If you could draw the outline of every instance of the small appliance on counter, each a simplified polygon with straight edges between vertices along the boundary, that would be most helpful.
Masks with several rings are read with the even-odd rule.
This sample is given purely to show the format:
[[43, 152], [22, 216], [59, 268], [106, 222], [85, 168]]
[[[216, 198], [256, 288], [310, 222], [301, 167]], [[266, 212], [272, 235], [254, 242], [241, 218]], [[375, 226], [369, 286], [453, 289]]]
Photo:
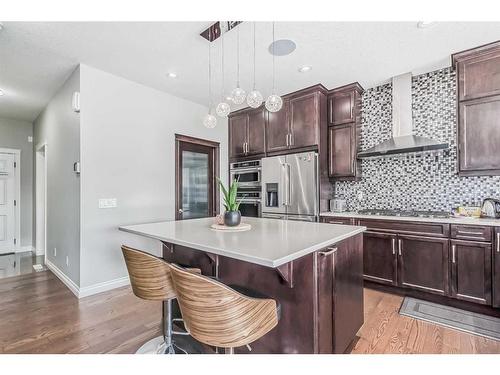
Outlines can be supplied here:
[[334, 199], [330, 199], [329, 203], [329, 207], [331, 212], [343, 212], [347, 211], [347, 203], [346, 199], [336, 198], [332, 198]]
[[491, 198], [488, 198], [483, 201], [481, 209], [481, 217], [488, 218], [500, 218], [500, 200], [495, 199]]

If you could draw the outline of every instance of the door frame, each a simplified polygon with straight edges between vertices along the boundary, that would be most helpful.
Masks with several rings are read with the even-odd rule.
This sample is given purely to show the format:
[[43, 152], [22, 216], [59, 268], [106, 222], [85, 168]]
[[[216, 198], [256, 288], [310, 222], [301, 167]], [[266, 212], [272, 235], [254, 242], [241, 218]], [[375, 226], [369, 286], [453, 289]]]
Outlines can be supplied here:
[[15, 187], [14, 191], [16, 203], [14, 210], [15, 220], [15, 235], [16, 243], [14, 247], [15, 251], [18, 252], [22, 250], [20, 232], [21, 220], [20, 216], [21, 198], [20, 190], [21, 186], [21, 149], [4, 148], [0, 148], [0, 154], [10, 154], [14, 155], [14, 160], [16, 164], [15, 172]]
[[[38, 154], [43, 148], [44, 152], [43, 166], [44, 170], [44, 181], [43, 185], [44, 191], [43, 197], [44, 217], [44, 262], [46, 265], [47, 259], [47, 251], [48, 253], [47, 244], [47, 208], [48, 210], [47, 201], [47, 193], [48, 169], [47, 156], [48, 158], [47, 143], [43, 142], [35, 145], [35, 172], [38, 172], [37, 157]], [[38, 196], [37, 192], [38, 188], [37, 179], [35, 174], [35, 230], [35, 255], [37, 255], [36, 241], [37, 223], [37, 217], [36, 210], [38, 207], [38, 203], [36, 198]]]
[[[181, 142], [210, 147], [212, 150], [213, 169], [214, 177], [220, 178], [220, 143], [218, 142], [175, 133], [175, 208], [174, 217], [177, 221], [179, 219], [178, 212], [181, 207], [179, 207], [178, 201], [181, 191], [181, 182], [179, 178], [180, 172], [180, 144]], [[219, 187], [217, 181], [213, 181], [214, 186], [212, 199], [213, 205], [213, 216], [217, 215], [220, 211]]]

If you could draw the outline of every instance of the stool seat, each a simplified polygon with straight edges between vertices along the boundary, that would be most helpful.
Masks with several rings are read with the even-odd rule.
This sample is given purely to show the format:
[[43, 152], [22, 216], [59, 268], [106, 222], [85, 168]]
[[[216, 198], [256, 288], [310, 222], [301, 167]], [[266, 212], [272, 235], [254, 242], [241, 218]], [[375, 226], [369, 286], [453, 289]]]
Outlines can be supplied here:
[[[235, 284], [229, 284], [228, 286], [232, 289], [248, 297], [254, 298], [265, 299], [271, 299], [273, 298], [259, 291], [250, 288]], [[276, 301], [276, 307], [278, 318], [279, 321], [281, 317], [281, 305], [279, 301]]]

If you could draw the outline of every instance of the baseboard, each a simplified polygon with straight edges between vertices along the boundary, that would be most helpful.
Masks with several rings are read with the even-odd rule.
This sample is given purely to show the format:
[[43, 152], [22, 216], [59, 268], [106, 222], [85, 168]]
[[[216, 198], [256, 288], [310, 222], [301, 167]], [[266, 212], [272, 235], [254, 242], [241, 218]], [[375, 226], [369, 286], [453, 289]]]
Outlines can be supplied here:
[[70, 290], [77, 298], [81, 298], [79, 296], [79, 287], [63, 272], [55, 265], [48, 260], [47, 258], [45, 264], [47, 268], [55, 274]]
[[45, 254], [45, 251], [43, 249], [39, 249], [33, 248], [33, 250], [36, 256], [40, 256]]
[[14, 250], [15, 253], [28, 252], [34, 252], [35, 250], [33, 246], [18, 246], [20, 247], [16, 247]]
[[130, 280], [128, 276], [104, 282], [81, 288], [74, 283], [69, 277], [56, 266], [47, 259], [46, 264], [47, 268], [55, 274], [71, 291], [78, 298], [82, 298], [114, 289], [125, 286], [130, 284]]
[[125, 286], [131, 284], [128, 276], [104, 282], [81, 288], [80, 287], [79, 294], [79, 298], [81, 298], [96, 294], [107, 291], [113, 289]]

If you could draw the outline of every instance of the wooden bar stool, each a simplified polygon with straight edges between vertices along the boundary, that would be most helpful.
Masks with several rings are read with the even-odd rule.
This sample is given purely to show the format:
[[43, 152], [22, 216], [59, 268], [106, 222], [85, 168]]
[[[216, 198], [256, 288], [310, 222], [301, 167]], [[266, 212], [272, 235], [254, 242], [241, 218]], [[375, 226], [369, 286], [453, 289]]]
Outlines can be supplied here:
[[[157, 337], [143, 344], [137, 353], [148, 353], [155, 352], [159, 354], [169, 354], [182, 353], [187, 354], [186, 350], [179, 347], [173, 339], [173, 335], [190, 335], [186, 332], [177, 332], [173, 331], [173, 321], [182, 321], [182, 319], [172, 319], [172, 300], [176, 298], [176, 293], [172, 283], [171, 274], [169, 264], [162, 259], [145, 252], [125, 246], [121, 247], [128, 271], [132, 288], [135, 295], [142, 299], [152, 301], [160, 301], [164, 302], [162, 318], [162, 326], [163, 336]], [[201, 272], [196, 269], [190, 269], [186, 272]]]
[[[176, 290], [177, 298], [187, 331], [197, 340], [205, 344], [216, 347], [225, 348], [226, 353], [234, 354], [234, 348], [247, 345], [262, 337], [277, 325], [279, 320], [279, 305], [275, 300], [267, 298], [255, 298], [241, 293], [214, 279], [193, 273], [175, 264], [170, 264], [172, 280]], [[249, 294], [255, 294], [246, 288]]]

